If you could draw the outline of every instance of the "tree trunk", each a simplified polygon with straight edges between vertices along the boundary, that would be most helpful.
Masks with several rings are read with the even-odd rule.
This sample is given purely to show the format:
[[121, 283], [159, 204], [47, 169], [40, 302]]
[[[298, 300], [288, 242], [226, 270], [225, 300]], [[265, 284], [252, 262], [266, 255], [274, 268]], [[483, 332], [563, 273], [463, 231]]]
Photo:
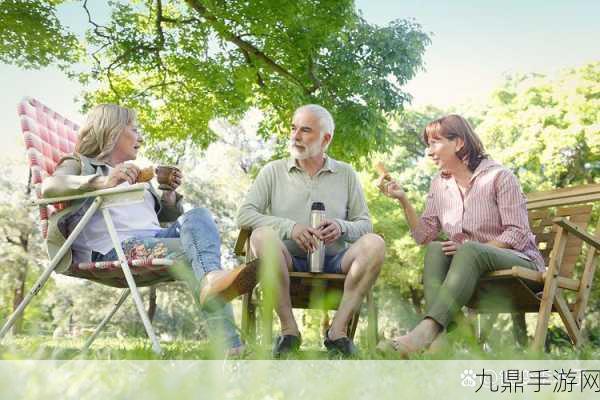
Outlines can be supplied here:
[[156, 289], [155, 285], [150, 287], [149, 295], [149, 299], [148, 314], [150, 322], [153, 322], [157, 307], [156, 300], [157, 298]]
[[[14, 289], [13, 306], [13, 312], [15, 311], [24, 298], [25, 284], [27, 276], [28, 268], [26, 263], [20, 270], [17, 276], [16, 288]], [[21, 314], [16, 320], [12, 328], [12, 333], [15, 335], [22, 333], [23, 325], [23, 314]]]

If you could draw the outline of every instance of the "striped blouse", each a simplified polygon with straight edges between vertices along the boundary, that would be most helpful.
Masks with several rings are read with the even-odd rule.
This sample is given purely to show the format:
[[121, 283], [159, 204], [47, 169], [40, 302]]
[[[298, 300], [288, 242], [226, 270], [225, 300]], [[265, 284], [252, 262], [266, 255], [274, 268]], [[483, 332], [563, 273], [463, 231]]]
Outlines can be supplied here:
[[443, 178], [440, 174], [433, 179], [427, 199], [425, 209], [416, 228], [410, 232], [417, 243], [425, 244], [435, 240], [441, 229], [447, 234], [450, 240], [461, 243], [467, 239], [483, 243], [494, 240], [507, 244], [511, 247], [510, 251], [523, 258], [534, 262], [540, 271], [545, 271], [544, 261], [535, 243], [535, 237], [530, 230], [525, 197], [517, 179], [511, 171], [492, 160], [484, 159], [476, 169], [470, 181], [470, 186], [463, 196], [454, 178]]

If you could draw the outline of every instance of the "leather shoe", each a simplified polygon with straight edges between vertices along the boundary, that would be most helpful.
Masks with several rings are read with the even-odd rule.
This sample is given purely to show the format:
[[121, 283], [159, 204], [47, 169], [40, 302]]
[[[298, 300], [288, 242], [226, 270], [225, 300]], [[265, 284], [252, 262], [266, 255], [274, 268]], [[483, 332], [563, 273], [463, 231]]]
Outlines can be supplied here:
[[335, 357], [352, 358], [358, 355], [358, 351], [351, 339], [347, 337], [341, 337], [337, 339], [333, 340], [329, 339], [329, 330], [326, 331], [325, 337], [324, 344], [327, 349], [328, 353], [330, 357]]
[[213, 279], [208, 279], [200, 291], [200, 305], [204, 306], [208, 302], [212, 299], [217, 298], [222, 301], [227, 302], [243, 294], [249, 293], [257, 283], [257, 271], [260, 260], [256, 259], [255, 260], [237, 267], [231, 270], [226, 270], [218, 271], [219, 276]]
[[273, 358], [280, 358], [287, 355], [293, 352], [297, 352], [299, 350], [301, 343], [301, 337], [293, 335], [281, 335], [276, 338], [275, 343], [273, 349]]

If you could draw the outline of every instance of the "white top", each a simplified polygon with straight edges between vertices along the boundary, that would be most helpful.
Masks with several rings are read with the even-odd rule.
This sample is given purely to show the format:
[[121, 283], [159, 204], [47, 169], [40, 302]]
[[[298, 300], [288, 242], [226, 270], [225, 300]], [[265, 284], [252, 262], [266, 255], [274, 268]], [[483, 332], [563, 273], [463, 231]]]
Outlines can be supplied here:
[[[135, 236], [145, 235], [152, 236], [161, 229], [155, 209], [155, 200], [150, 191], [144, 190], [144, 202], [140, 202], [128, 205], [123, 205], [109, 209], [120, 242]], [[92, 217], [89, 222], [76, 239], [72, 246], [74, 258], [74, 262], [78, 263], [91, 261], [91, 253], [94, 251], [105, 254], [114, 248], [103, 217], [102, 213], [99, 209]], [[129, 186], [128, 181], [118, 185], [118, 187]]]

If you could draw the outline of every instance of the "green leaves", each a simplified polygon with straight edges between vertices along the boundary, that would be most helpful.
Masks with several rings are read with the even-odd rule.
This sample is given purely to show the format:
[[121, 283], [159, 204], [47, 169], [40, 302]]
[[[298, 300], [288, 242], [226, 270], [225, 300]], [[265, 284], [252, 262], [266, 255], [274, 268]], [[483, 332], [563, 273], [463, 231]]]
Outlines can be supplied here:
[[57, 62], [63, 67], [78, 59], [80, 50], [75, 36], [64, 29], [56, 15], [56, 5], [63, 1], [57, 0], [0, 0], [0, 59], [1, 63], [14, 64], [23, 68], [40, 68]]
[[104, 84], [86, 96], [86, 107], [108, 100], [142, 109], [140, 120], [151, 139], [180, 142], [188, 139], [204, 148], [215, 139], [207, 124], [215, 118], [225, 118], [235, 123], [251, 108], [256, 107], [266, 115], [259, 130], [265, 138], [275, 134], [281, 142], [286, 141], [291, 113], [301, 104], [318, 103], [330, 109], [336, 120], [336, 138], [329, 150], [334, 157], [357, 160], [389, 144], [388, 116], [400, 112], [409, 97], [400, 87], [413, 76], [422, 64], [422, 56], [429, 39], [414, 22], [397, 21], [386, 27], [371, 26], [356, 13], [352, 0], [308, 1], [231, 1], [223, 2], [192, 0], [182, 1], [164, 1], [114, 7], [112, 19], [106, 28], [88, 35], [97, 49], [94, 78]]
[[511, 77], [493, 95], [490, 101], [472, 112], [480, 122], [476, 128], [492, 157], [514, 170], [526, 191], [541, 190], [597, 181], [600, 176], [594, 166], [600, 163], [600, 95], [600, 63], [592, 63], [576, 69], [565, 70], [553, 76], [534, 74]]

